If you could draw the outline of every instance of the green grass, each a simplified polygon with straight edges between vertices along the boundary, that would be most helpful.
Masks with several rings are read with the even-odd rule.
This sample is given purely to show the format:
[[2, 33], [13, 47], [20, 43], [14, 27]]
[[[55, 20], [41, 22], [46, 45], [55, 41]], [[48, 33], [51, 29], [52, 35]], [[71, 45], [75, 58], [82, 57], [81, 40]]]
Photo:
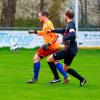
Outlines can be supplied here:
[[100, 98], [100, 74], [100, 50], [79, 50], [79, 51], [72, 64], [71, 67], [78, 71], [81, 74], [86, 77], [88, 81], [86, 86], [82, 87], [79, 86], [79, 84], [78, 80], [77, 80], [72, 77], [70, 82], [68, 85], [64, 85], [62, 84], [63, 80], [63, 78], [60, 73], [60, 76], [62, 80], [62, 82], [61, 83], [53, 84], [51, 85], [47, 82], [53, 78], [53, 76], [46, 62], [46, 59], [41, 60], [41, 68], [39, 76], [39, 80], [38, 84], [26, 84], [26, 81], [30, 79], [31, 79], [32, 75], [33, 75], [32, 70], [33, 62], [32, 60], [36, 50], [29, 50], [23, 49], [18, 52], [13, 52], [11, 51], [7, 48], [2, 48], [4, 49], [0, 49], [0, 100], [99, 100]]

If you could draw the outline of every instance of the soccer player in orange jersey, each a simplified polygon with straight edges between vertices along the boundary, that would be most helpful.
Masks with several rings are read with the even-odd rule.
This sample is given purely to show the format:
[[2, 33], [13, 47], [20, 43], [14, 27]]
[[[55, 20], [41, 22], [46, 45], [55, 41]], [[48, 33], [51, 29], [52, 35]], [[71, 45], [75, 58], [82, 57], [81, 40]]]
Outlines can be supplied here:
[[[30, 35], [32, 33], [34, 33], [43, 37], [45, 44], [37, 50], [37, 51], [34, 57], [34, 65], [33, 67], [34, 71], [34, 75], [31, 81], [30, 79], [27, 83], [33, 83], [37, 82], [38, 78], [38, 76], [40, 68], [40, 60], [44, 58], [49, 55], [54, 53], [60, 49], [61, 49], [61, 47], [60, 43], [57, 42], [58, 36], [56, 33], [49, 33], [46, 31], [50, 30], [54, 30], [54, 27], [51, 21], [50, 21], [48, 12], [44, 11], [42, 11], [38, 13], [38, 17], [40, 21], [43, 25], [43, 27], [42, 31], [31, 30], [29, 31]], [[65, 82], [64, 80], [65, 84], [66, 82], [67, 75], [66, 73], [63, 68], [63, 67], [60, 63], [56, 62], [54, 63], [56, 64], [50, 67], [52, 72], [53, 72], [54, 78], [52, 82], [53, 83], [59, 82], [60, 80], [59, 76], [56, 69], [57, 68], [61, 73], [64, 77]], [[53, 62], [50, 62], [49, 65], [53, 65], [51, 63]]]

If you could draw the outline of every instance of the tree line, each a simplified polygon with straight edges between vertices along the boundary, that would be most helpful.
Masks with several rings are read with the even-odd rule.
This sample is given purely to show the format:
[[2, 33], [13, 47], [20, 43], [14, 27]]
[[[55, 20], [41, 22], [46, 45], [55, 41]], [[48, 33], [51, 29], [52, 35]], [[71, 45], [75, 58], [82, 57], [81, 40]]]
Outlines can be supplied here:
[[[41, 10], [48, 9], [46, 8], [48, 4], [45, 3], [46, 0], [37, 0], [37, 3], [36, 0], [31, 0], [30, 4], [29, 1], [26, 1], [26, 3], [22, 2], [22, 0], [2, 0], [2, 8], [0, 22], [0, 26], [4, 27], [8, 27], [21, 26], [21, 25], [21, 21], [23, 25], [22, 26], [27, 26], [25, 27], [29, 26], [29, 27], [31, 26], [33, 21], [34, 21], [34, 25], [38, 26], [39, 25], [38, 20], [36, 17], [36, 13], [35, 12], [39, 13], [37, 12]], [[62, 3], [66, 0], [53, 0], [52, 3], [53, 4], [49, 7], [48, 11], [49, 11], [51, 15], [50, 15], [52, 20], [53, 20], [56, 26], [58, 27], [61, 25], [57, 23], [59, 22], [60, 24], [60, 18], [59, 14], [60, 16], [61, 3]], [[24, 16], [26, 14], [27, 11], [27, 13], [29, 17], [30, 18], [26, 18], [26, 20], [23, 16], [23, 19], [22, 17], [16, 18], [16, 13], [19, 12], [15, 10], [19, 9], [17, 7], [19, 6], [17, 6], [20, 2], [20, 6], [22, 10], [23, 10], [21, 14]], [[25, 25], [24, 21], [25, 21], [27, 25]]]
[[[0, 18], [0, 26], [3, 27], [34, 27], [32, 26], [40, 27], [40, 24], [37, 18], [37, 15], [38, 11], [42, 10], [46, 10], [45, 9], [50, 12], [51, 19], [56, 27], [62, 27], [60, 26], [64, 25], [63, 16], [64, 12], [67, 8], [71, 8], [71, 10], [74, 6], [75, 0], [1, 0], [2, 6]], [[79, 16], [79, 28], [86, 28], [88, 27], [93, 28], [91, 27], [96, 27], [100, 28], [100, 0], [78, 0]]]

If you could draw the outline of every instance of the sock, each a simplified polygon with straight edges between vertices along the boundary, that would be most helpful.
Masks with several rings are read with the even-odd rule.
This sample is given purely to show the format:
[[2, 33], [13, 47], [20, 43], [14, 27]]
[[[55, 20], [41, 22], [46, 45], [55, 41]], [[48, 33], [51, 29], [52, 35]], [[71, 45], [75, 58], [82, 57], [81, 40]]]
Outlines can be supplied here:
[[81, 81], [83, 81], [84, 78], [80, 75], [74, 70], [70, 68], [67, 72], [68, 73], [72, 75], [74, 77]]
[[36, 62], [38, 63], [34, 63], [34, 68], [33, 66], [34, 70], [34, 79], [38, 79], [38, 76], [40, 68], [40, 62]]
[[58, 63], [56, 65], [57, 68], [64, 77], [65, 78], [67, 78], [68, 77], [66, 72], [64, 71], [63, 66], [62, 64]]
[[52, 62], [48, 62], [48, 63], [53, 74], [55, 78], [55, 79], [59, 79], [59, 77], [55, 64]]

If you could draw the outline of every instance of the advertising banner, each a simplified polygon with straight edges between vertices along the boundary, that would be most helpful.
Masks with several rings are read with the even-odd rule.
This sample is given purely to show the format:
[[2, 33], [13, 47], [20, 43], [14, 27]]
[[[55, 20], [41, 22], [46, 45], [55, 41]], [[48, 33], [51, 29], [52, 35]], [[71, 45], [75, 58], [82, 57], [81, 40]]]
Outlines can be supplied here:
[[25, 48], [33, 48], [37, 46], [41, 46], [43, 44], [43, 40], [41, 36], [38, 36], [34, 34], [30, 35], [30, 33], [29, 35], [27, 31], [0, 31], [0, 47], [8, 47], [13, 44], [18, 44], [18, 46]]

